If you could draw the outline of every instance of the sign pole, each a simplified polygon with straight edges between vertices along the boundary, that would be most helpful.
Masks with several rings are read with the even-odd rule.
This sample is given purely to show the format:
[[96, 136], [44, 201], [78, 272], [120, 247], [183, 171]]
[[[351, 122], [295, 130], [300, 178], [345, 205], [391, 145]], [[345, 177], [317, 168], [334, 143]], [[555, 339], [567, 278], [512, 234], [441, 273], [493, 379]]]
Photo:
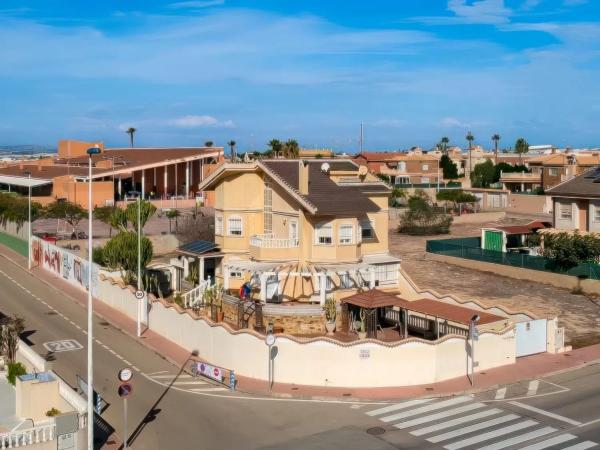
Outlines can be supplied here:
[[123, 397], [124, 407], [124, 450], [128, 449], [127, 441], [128, 443], [127, 424], [127, 397]]
[[267, 346], [268, 350], [268, 382], [269, 392], [271, 392], [273, 383], [272, 376], [272, 350], [271, 352], [272, 347], [275, 343], [275, 335], [270, 332], [265, 335], [265, 342]]

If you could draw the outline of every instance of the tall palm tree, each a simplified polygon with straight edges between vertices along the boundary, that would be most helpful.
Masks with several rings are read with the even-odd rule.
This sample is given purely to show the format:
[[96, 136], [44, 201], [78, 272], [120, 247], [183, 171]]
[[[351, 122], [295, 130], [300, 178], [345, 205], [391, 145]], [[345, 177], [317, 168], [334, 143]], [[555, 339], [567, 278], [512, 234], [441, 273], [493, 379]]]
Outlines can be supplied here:
[[132, 127], [131, 127], [126, 130], [126, 135], [127, 133], [130, 137], [130, 144], [133, 149], [134, 146], [134, 136], [137, 130], [136, 128]]
[[498, 134], [494, 134], [491, 139], [493, 140], [495, 148], [495, 164], [498, 164], [498, 144], [501, 139], [501, 136]]
[[267, 145], [269, 146], [273, 155], [273, 157], [277, 157], [282, 150], [283, 149], [283, 145], [281, 141], [277, 139], [273, 139], [269, 141]]
[[468, 142], [469, 158], [469, 173], [473, 172], [472, 171], [472, 144], [475, 138], [471, 132], [469, 130], [465, 138]]
[[449, 143], [450, 142], [448, 137], [444, 136], [443, 138], [442, 136], [440, 143], [441, 141], [442, 147], [442, 152], [445, 154], [447, 154], [447, 147]]
[[286, 158], [291, 158], [293, 159], [298, 158], [300, 149], [299, 145], [297, 141], [293, 139], [289, 139], [284, 145], [284, 154]]
[[523, 153], [527, 153], [529, 150], [529, 145], [527, 141], [523, 138], [518, 138], [515, 144], [515, 152], [519, 154], [520, 162], [521, 166], [522, 164], [522, 157]]
[[211, 140], [207, 140], [207, 142], [206, 140], [204, 144], [205, 146], [206, 147], [212, 147], [214, 144], [215, 143]]
[[234, 162], [236, 158], [235, 150], [236, 142], [235, 140], [230, 140], [228, 143], [229, 148], [230, 146], [231, 161]]

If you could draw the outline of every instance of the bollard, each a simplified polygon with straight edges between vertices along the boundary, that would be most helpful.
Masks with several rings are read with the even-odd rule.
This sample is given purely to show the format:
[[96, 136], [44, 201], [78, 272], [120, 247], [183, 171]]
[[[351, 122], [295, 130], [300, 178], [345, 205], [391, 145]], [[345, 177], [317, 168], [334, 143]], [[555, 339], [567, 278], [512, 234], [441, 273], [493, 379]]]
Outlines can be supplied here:
[[231, 391], [235, 391], [235, 386], [236, 382], [235, 373], [232, 369], [230, 372], [230, 387]]

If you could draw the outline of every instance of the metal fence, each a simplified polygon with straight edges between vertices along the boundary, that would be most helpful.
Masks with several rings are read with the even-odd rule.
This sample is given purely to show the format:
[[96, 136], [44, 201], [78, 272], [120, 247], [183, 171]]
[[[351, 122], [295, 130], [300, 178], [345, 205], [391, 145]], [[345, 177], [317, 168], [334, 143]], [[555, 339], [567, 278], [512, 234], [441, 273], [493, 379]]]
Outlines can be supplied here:
[[566, 271], [561, 271], [550, 267], [549, 262], [546, 258], [539, 256], [533, 256], [523, 253], [507, 253], [481, 249], [481, 237], [471, 237], [467, 238], [446, 239], [438, 240], [428, 240], [426, 243], [426, 252], [491, 263], [561, 274], [575, 276], [582, 278], [586, 278], [600, 280], [600, 264], [585, 263]]

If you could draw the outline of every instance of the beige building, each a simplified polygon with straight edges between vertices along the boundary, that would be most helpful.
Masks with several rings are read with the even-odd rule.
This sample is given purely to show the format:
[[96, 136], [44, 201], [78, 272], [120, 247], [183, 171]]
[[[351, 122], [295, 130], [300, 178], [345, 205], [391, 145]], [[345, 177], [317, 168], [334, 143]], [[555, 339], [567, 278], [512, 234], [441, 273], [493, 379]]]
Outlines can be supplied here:
[[366, 165], [371, 173], [378, 175], [383, 175], [389, 177], [391, 184], [406, 187], [417, 185], [424, 185], [435, 184], [442, 181], [442, 174], [439, 164], [439, 155], [428, 154], [419, 149], [415, 149], [410, 152], [363, 152], [359, 154], [353, 159], [357, 164]]
[[264, 301], [274, 302], [285, 301], [324, 302], [326, 297], [340, 298], [355, 293], [358, 288], [366, 287], [397, 288], [399, 276], [399, 260], [388, 253], [388, 206], [389, 187], [363, 168], [348, 160], [266, 160], [245, 164], [223, 164], [201, 184], [200, 189], [215, 192], [215, 242], [223, 256], [216, 264], [216, 276], [227, 290], [237, 290], [245, 282], [251, 282], [254, 294]]

